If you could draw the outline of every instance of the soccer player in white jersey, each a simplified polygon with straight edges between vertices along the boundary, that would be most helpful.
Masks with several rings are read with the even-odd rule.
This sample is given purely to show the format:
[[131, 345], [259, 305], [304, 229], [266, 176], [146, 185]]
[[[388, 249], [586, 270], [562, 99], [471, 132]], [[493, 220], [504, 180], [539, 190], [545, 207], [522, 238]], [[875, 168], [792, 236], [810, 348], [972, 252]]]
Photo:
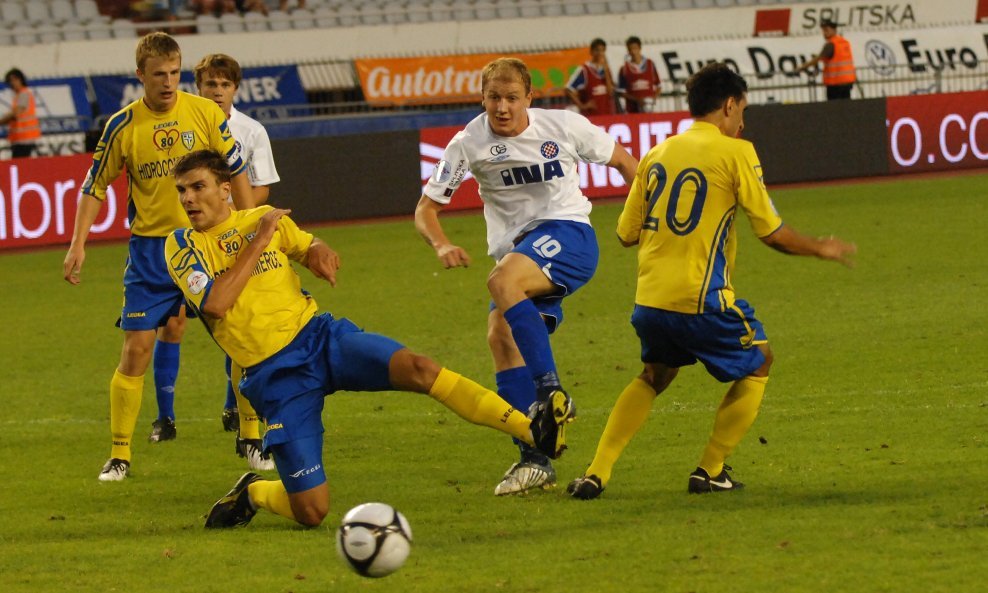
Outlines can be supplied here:
[[[560, 383], [548, 337], [562, 321], [561, 300], [585, 284], [594, 274], [599, 256], [596, 237], [589, 218], [591, 204], [579, 189], [578, 161], [614, 166], [630, 187], [638, 162], [605, 132], [580, 115], [566, 110], [531, 109], [531, 77], [523, 61], [502, 57], [488, 64], [482, 72], [483, 112], [450, 141], [416, 208], [415, 225], [446, 268], [470, 265], [468, 252], [448, 240], [439, 221], [439, 212], [448, 204], [468, 171], [477, 179], [484, 205], [489, 251], [496, 262], [486, 284], [493, 300], [488, 317], [488, 342], [494, 361], [498, 390], [501, 396], [517, 409], [553, 407], [553, 417], [560, 429], [575, 416], [575, 408]], [[521, 460], [511, 466], [495, 489], [495, 495], [511, 494], [555, 484], [555, 472], [546, 456], [520, 442]]]
[[[271, 185], [280, 181], [268, 135], [262, 124], [237, 110], [232, 104], [242, 79], [242, 69], [235, 59], [225, 54], [210, 54], [203, 57], [193, 70], [199, 95], [214, 101], [223, 111], [246, 164], [246, 170], [256, 206], [264, 204], [268, 200]], [[237, 454], [246, 458], [251, 469], [274, 469], [274, 462], [263, 452], [259, 418], [247, 400], [243, 397], [230, 377], [240, 375], [240, 369], [227, 357], [226, 366], [227, 380], [227, 390], [222, 417], [223, 428], [230, 432], [237, 432], [236, 447]]]

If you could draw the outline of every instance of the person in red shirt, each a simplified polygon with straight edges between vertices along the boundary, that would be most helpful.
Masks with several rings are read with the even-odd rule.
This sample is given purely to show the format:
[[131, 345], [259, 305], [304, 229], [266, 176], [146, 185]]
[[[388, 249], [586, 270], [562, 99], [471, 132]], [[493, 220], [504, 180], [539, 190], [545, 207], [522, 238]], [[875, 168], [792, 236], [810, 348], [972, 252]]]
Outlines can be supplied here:
[[619, 71], [617, 93], [625, 99], [625, 112], [630, 113], [650, 112], [654, 110], [655, 102], [660, 92], [660, 80], [655, 63], [642, 55], [642, 41], [636, 36], [630, 36], [625, 43], [628, 53], [626, 60]]
[[613, 78], [606, 57], [606, 43], [603, 39], [597, 38], [591, 42], [590, 49], [591, 59], [583, 64], [574, 71], [566, 86], [566, 93], [582, 115], [609, 115], [617, 113], [614, 91]]

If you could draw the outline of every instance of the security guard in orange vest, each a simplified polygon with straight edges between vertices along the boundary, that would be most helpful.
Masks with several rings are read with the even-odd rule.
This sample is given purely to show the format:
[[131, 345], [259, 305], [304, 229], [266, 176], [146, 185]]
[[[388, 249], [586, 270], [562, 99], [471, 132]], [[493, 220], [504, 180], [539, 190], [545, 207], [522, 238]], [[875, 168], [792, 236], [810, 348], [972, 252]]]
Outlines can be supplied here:
[[41, 128], [36, 113], [35, 99], [31, 90], [27, 88], [26, 78], [21, 70], [15, 68], [10, 70], [5, 74], [4, 81], [13, 90], [14, 94], [10, 112], [0, 118], [0, 125], [9, 123], [8, 137], [11, 147], [13, 158], [28, 157], [33, 153], [37, 142], [41, 137]]
[[830, 19], [821, 20], [820, 27], [826, 42], [820, 54], [800, 65], [796, 72], [804, 71], [822, 61], [824, 62], [823, 75], [823, 82], [826, 88], [828, 100], [849, 99], [852, 87], [856, 80], [855, 70], [850, 43], [843, 37], [837, 34], [837, 24]]

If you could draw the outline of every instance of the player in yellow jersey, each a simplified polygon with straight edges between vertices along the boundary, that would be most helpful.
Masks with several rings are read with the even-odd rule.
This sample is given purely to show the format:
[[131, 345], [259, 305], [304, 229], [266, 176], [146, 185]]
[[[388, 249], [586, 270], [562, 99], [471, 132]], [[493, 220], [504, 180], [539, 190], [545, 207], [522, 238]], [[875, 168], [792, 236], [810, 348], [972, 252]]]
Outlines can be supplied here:
[[[177, 373], [178, 343], [184, 330], [184, 311], [181, 292], [176, 290], [169, 278], [161, 255], [165, 238], [173, 229], [188, 226], [188, 219], [176, 198], [171, 169], [180, 156], [208, 147], [222, 152], [234, 176], [232, 187], [236, 207], [251, 207], [252, 194], [244, 171], [245, 167], [221, 109], [212, 101], [177, 90], [182, 59], [179, 45], [166, 33], [151, 33], [139, 40], [136, 50], [137, 76], [144, 86], [144, 95], [111, 117], [95, 150], [93, 164], [82, 187], [72, 242], [63, 264], [63, 278], [77, 285], [85, 258], [85, 241], [106, 197], [106, 188], [126, 167], [129, 184], [128, 212], [131, 234], [124, 284], [124, 303], [119, 325], [124, 331], [124, 345], [119, 363], [110, 385], [111, 457], [99, 474], [100, 481], [120, 481], [129, 475], [132, 438], [141, 402], [144, 376], [154, 350], [169, 351], [162, 367], [169, 367], [172, 384]], [[150, 441], [174, 438], [174, 411], [156, 420]]]
[[680, 368], [700, 361], [714, 378], [731, 384], [717, 412], [711, 437], [688, 483], [688, 493], [731, 491], [743, 487], [729, 475], [724, 461], [754, 422], [763, 396], [773, 358], [763, 327], [749, 304], [735, 296], [731, 281], [736, 249], [735, 216], [743, 210], [757, 236], [770, 247], [787, 254], [812, 256], [849, 265], [856, 246], [834, 238], [810, 238], [783, 224], [772, 203], [763, 182], [761, 166], [751, 143], [740, 139], [748, 90], [745, 80], [722, 63], [705, 66], [687, 81], [687, 102], [696, 122], [684, 133], [667, 139], [643, 157], [618, 224], [617, 234], [624, 246], [638, 245], [638, 282], [632, 323], [640, 339], [644, 370], [621, 393], [610, 415], [593, 461], [583, 476], [570, 483], [567, 489], [577, 499], [597, 498], [609, 481], [614, 463], [648, 415], [653, 401], [675, 378]]
[[411, 351], [388, 337], [361, 331], [352, 321], [318, 312], [315, 300], [301, 289], [301, 281], [290, 263], [297, 262], [334, 286], [340, 258], [326, 244], [303, 231], [287, 216], [291, 212], [266, 206], [233, 212], [226, 203], [230, 174], [223, 156], [212, 150], [191, 153], [174, 165], [175, 184], [192, 228], [173, 231], [164, 245], [169, 274], [216, 342], [243, 372], [240, 390], [268, 423], [263, 445], [273, 454], [281, 480], [263, 480], [255, 473], [243, 474], [232, 490], [212, 507], [204, 524], [209, 528], [246, 525], [260, 507], [308, 526], [319, 525], [329, 510], [329, 493], [322, 459], [323, 437], [322, 413], [325, 395], [339, 390], [360, 391], [402, 390], [428, 394], [467, 420], [503, 431], [556, 458], [564, 447], [563, 436], [555, 422], [538, 414], [553, 414], [548, 407], [529, 417], [511, 407], [495, 393]]

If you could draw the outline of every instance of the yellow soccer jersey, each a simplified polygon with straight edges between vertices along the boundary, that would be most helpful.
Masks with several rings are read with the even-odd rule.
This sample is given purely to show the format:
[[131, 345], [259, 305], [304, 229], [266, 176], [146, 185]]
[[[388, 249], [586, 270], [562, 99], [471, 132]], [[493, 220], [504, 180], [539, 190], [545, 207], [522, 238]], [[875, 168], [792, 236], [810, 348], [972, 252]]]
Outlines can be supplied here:
[[302, 292], [299, 276], [291, 266], [291, 261], [303, 262], [314, 236], [302, 230], [286, 215], [280, 219], [276, 233], [258, 261], [244, 289], [224, 318], [219, 319], [203, 315], [202, 306], [208, 298], [214, 279], [233, 266], [241, 249], [253, 238], [260, 218], [273, 207], [263, 206], [253, 209], [233, 212], [226, 221], [202, 233], [188, 228], [174, 230], [165, 241], [165, 257], [172, 280], [183, 291], [187, 305], [193, 308], [217, 343], [240, 367], [247, 368], [265, 360], [289, 344], [315, 314], [318, 306], [313, 298]]
[[642, 160], [618, 223], [617, 234], [622, 241], [639, 244], [636, 304], [690, 314], [724, 310], [733, 305], [735, 297], [731, 281], [736, 249], [734, 221], [738, 206], [745, 212], [756, 235], [763, 238], [776, 231], [782, 224], [763, 183], [760, 163], [751, 142], [724, 136], [715, 125], [696, 121], [686, 132], [672, 137], [652, 149]]
[[226, 156], [232, 174], [243, 172], [245, 164], [229, 129], [224, 113], [213, 101], [179, 91], [175, 105], [169, 112], [161, 113], [151, 111], [140, 98], [111, 117], [105, 127], [94, 154], [92, 166], [82, 187], [82, 192], [101, 200], [105, 199], [106, 189], [126, 166], [128, 177], [128, 219], [132, 234], [149, 237], [163, 237], [175, 229], [188, 226], [189, 222], [178, 200], [171, 169], [179, 158], [196, 150], [213, 149]]

